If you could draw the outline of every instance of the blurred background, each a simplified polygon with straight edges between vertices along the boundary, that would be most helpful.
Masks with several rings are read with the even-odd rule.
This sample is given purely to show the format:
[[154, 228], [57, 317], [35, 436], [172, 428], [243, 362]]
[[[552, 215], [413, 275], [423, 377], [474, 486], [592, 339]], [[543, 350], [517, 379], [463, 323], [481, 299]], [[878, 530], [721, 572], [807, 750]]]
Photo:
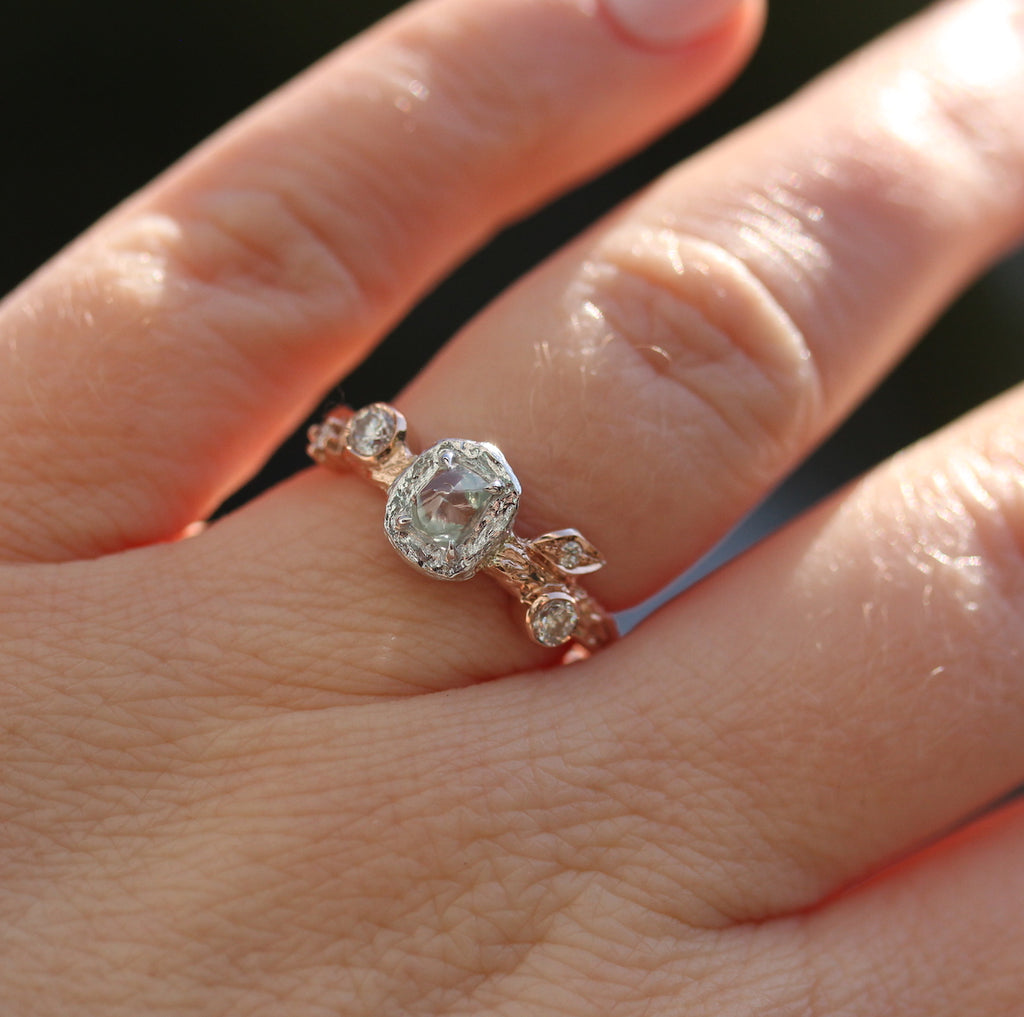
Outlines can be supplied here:
[[[3, 242], [0, 246], [0, 286], [5, 293], [112, 205], [142, 184], [229, 118], [347, 38], [399, 5], [379, 0], [182, 0], [164, 4], [141, 4], [136, 0], [42, 0], [7, 5], [0, 77], [4, 126], [0, 160]], [[621, 167], [497, 238], [422, 304], [363, 367], [343, 383], [345, 399], [355, 404], [391, 397], [436, 348], [485, 302], [564, 239], [672, 164], [789, 95], [815, 74], [886, 28], [926, 5], [912, 0], [774, 0], [766, 38], [751, 66], [725, 95], [705, 112]], [[1024, 377], [1024, 255], [1019, 253], [993, 270], [955, 305], [871, 399], [710, 558], [687, 578], [687, 582], [873, 463]], [[305, 464], [302, 437], [296, 435], [229, 507]]]

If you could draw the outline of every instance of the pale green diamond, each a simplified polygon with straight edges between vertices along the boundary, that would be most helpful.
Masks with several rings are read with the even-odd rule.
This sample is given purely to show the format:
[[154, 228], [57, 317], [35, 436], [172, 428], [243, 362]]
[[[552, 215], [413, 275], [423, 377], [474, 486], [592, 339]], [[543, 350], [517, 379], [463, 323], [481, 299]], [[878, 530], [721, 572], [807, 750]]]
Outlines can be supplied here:
[[464, 468], [449, 468], [433, 475], [417, 496], [413, 516], [413, 523], [421, 532], [446, 549], [450, 544], [457, 544], [491, 502], [493, 495], [488, 491], [487, 482], [481, 475]]
[[439, 578], [457, 580], [470, 578], [497, 551], [509, 534], [518, 506], [521, 487], [499, 450], [490, 444], [448, 438], [422, 453], [390, 487], [385, 515], [385, 530], [393, 546], [412, 563]]

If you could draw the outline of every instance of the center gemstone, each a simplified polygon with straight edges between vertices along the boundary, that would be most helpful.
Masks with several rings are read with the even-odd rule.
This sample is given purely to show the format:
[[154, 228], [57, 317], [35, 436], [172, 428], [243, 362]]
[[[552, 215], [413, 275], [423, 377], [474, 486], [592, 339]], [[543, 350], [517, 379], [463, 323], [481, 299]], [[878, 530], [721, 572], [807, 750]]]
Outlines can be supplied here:
[[486, 510], [492, 498], [485, 479], [480, 475], [465, 468], [453, 467], [434, 474], [417, 496], [413, 520], [416, 526], [446, 548], [452, 543], [460, 543], [464, 534], [471, 529], [481, 511]]
[[522, 489], [500, 451], [492, 445], [458, 439], [446, 439], [421, 454], [391, 486], [385, 512], [385, 531], [392, 544], [409, 562], [439, 578], [457, 580], [470, 578], [504, 542], [513, 523]]

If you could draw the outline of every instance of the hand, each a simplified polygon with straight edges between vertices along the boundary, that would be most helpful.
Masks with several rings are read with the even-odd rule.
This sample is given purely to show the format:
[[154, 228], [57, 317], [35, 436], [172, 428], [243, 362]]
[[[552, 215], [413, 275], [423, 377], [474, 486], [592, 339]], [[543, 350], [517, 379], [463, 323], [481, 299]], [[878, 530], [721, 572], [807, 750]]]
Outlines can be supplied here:
[[[643, 20], [622, 0], [426, 0], [379, 26], [240, 119], [45, 267], [0, 307], [0, 682], [2, 997], [10, 1015], [673, 1015], [734, 1014], [969, 1017], [1023, 1012], [1024, 807], [1010, 804], [943, 836], [1024, 781], [1024, 392], [1013, 392], [882, 467], [665, 608], [613, 648], [567, 668], [526, 640], [503, 592], [485, 580], [441, 586], [413, 572], [385, 544], [379, 491], [314, 467], [194, 537], [182, 536], [233, 491], [429, 284], [497, 227], [630, 150], [714, 94], [751, 50], [763, 14], [759, 0], [649, 4]], [[920, 17], [765, 118], [677, 169], [532, 274], [465, 329], [398, 400], [423, 446], [446, 435], [495, 441], [523, 480], [522, 533], [578, 525], [610, 561], [590, 586], [614, 610], [637, 603], [702, 554], [842, 417], [969, 275], [1019, 237], [1024, 216], [1024, 7], [1013, 0], [960, 0]]]

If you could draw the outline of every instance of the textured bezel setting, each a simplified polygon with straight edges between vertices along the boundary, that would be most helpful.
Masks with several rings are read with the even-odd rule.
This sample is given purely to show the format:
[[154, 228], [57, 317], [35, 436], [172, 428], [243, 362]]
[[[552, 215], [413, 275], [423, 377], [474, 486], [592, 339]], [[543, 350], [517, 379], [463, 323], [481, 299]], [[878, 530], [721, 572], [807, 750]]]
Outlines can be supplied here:
[[466, 580], [487, 563], [509, 535], [518, 508], [521, 486], [502, 454], [494, 445], [460, 439], [445, 439], [424, 452], [393, 483], [388, 493], [384, 524], [390, 543], [411, 563], [439, 579]]

